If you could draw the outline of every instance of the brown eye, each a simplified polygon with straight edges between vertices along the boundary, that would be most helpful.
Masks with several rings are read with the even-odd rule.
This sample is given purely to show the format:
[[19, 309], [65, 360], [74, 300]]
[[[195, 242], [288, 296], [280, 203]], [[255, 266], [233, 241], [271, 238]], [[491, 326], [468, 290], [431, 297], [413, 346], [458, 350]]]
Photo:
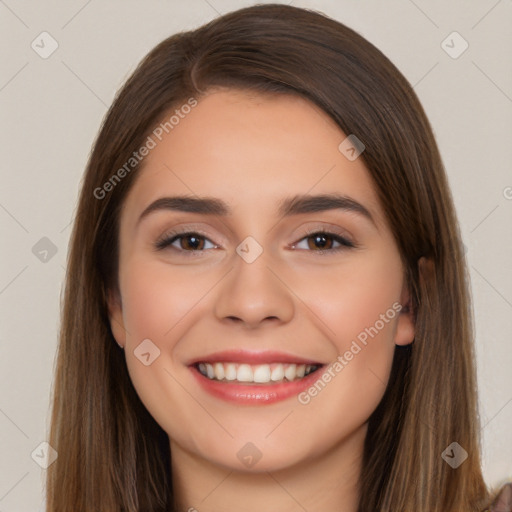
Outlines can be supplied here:
[[343, 237], [337, 234], [324, 231], [318, 231], [316, 232], [308, 233], [307, 236], [300, 240], [294, 247], [295, 248], [304, 249], [299, 244], [306, 240], [306, 248], [313, 252], [327, 253], [331, 253], [346, 249], [355, 247], [355, 244]]
[[[201, 252], [209, 248], [215, 248], [216, 246], [204, 236], [194, 232], [188, 232], [179, 234], [173, 233], [169, 234], [160, 240], [156, 242], [155, 246], [159, 251], [169, 247], [178, 251], [189, 252]], [[211, 247], [204, 247], [207, 243], [211, 244]]]
[[184, 236], [177, 237], [177, 239], [181, 239], [181, 248], [188, 250], [202, 250], [205, 244], [204, 241], [204, 237], [193, 234], [188, 234]]
[[308, 241], [308, 245], [310, 249], [320, 249], [322, 250], [331, 248], [333, 244], [333, 237], [322, 233], [319, 233], [314, 235], [307, 237]]

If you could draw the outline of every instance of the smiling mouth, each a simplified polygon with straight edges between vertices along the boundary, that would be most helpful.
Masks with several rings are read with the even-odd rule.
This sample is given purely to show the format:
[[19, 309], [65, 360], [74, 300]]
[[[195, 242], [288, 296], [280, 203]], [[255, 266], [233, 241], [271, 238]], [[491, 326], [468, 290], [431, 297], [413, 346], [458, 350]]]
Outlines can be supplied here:
[[297, 381], [305, 377], [318, 370], [322, 365], [287, 363], [281, 363], [261, 364], [253, 365], [244, 363], [224, 362], [206, 363], [208, 362], [201, 362], [194, 365], [203, 376], [211, 380], [223, 382], [231, 382], [235, 384], [276, 384]]

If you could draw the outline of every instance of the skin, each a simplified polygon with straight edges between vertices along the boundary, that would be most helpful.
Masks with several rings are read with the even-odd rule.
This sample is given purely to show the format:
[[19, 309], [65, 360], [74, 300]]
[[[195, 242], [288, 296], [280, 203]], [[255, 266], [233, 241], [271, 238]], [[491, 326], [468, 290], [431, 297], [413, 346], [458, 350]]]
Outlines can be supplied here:
[[[200, 512], [278, 510], [285, 511], [356, 511], [359, 498], [358, 480], [368, 419], [383, 396], [390, 372], [395, 345], [411, 344], [415, 336], [412, 314], [404, 309], [386, 324], [307, 406], [299, 403], [296, 396], [273, 404], [239, 406], [212, 396], [200, 388], [186, 363], [218, 350], [242, 348], [250, 350], [278, 350], [327, 363], [346, 352], [355, 338], [397, 302], [405, 306], [409, 299], [400, 255], [362, 157], [350, 162], [337, 148], [346, 135], [320, 108], [296, 96], [263, 96], [242, 91], [217, 89], [209, 92], [152, 150], [124, 203], [120, 219], [119, 301], [113, 294], [109, 304], [112, 331], [117, 342], [125, 349], [126, 363], [135, 388], [150, 413], [169, 436], [176, 503], [181, 511], [194, 507]], [[349, 196], [369, 209], [375, 223], [355, 212], [333, 210], [282, 217], [276, 213], [279, 200], [297, 194], [317, 194], [336, 192]], [[157, 198], [179, 194], [215, 197], [227, 202], [233, 213], [224, 217], [159, 210], [137, 222], [142, 211]], [[321, 228], [344, 235], [358, 247], [321, 253], [310, 234]], [[156, 252], [154, 245], [158, 238], [179, 226], [205, 236], [202, 252], [190, 248], [190, 238], [177, 239], [171, 247]], [[236, 247], [249, 235], [263, 247], [263, 253], [250, 265], [237, 254]], [[160, 356], [147, 367], [133, 354], [139, 343], [148, 338], [160, 349]], [[253, 467], [245, 467], [236, 455], [247, 442], [252, 442], [263, 456]], [[340, 246], [328, 238], [326, 248]]]

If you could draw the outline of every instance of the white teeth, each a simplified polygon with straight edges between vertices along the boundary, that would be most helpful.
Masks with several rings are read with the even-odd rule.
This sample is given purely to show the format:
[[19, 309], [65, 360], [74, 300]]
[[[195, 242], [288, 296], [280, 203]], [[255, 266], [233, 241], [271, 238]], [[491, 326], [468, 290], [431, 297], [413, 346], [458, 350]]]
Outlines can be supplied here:
[[284, 374], [287, 379], [287, 380], [291, 381], [295, 378], [296, 374], [296, 364], [289, 364], [285, 369]]
[[252, 382], [254, 381], [253, 376], [253, 371], [250, 365], [246, 364], [242, 364], [238, 366], [237, 375], [237, 380], [241, 382]]
[[271, 380], [274, 381], [279, 381], [283, 380], [284, 376], [284, 367], [281, 363], [280, 365], [276, 365], [271, 374]]
[[227, 363], [225, 366], [225, 376], [226, 380], [231, 381], [236, 380], [237, 375], [237, 371], [236, 366], [234, 363]]
[[220, 363], [216, 362], [218, 363], [215, 363], [214, 368], [215, 377], [217, 380], [221, 380], [223, 379], [225, 374], [224, 370], [224, 366]]
[[267, 364], [256, 367], [253, 373], [253, 378], [254, 382], [261, 383], [266, 383], [270, 381], [271, 375], [270, 367], [268, 364]]
[[319, 368], [315, 365], [297, 364], [293, 363], [287, 364], [276, 363], [255, 365], [231, 363], [216, 362], [214, 363], [199, 363], [197, 367], [200, 373], [212, 380], [225, 381], [235, 381], [249, 383], [264, 383], [290, 381], [302, 378]]

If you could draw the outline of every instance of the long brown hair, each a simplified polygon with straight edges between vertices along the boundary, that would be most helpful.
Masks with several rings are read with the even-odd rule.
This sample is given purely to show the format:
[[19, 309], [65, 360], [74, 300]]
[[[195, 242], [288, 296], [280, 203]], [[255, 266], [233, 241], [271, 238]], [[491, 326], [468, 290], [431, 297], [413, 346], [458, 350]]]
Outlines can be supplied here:
[[[345, 25], [311, 10], [275, 4], [250, 7], [226, 14], [193, 31], [176, 34], [161, 42], [146, 56], [118, 94], [106, 116], [87, 165], [70, 243], [54, 387], [49, 443], [58, 453], [58, 460], [49, 467], [47, 477], [47, 512], [114, 511], [169, 511], [173, 506], [168, 436], [145, 409], [131, 382], [122, 351], [117, 347], [108, 323], [107, 294], [119, 293], [117, 280], [119, 212], [141, 166], [135, 165], [113, 181], [112, 176], [123, 167], [167, 113], [214, 87], [248, 89], [264, 94], [299, 94], [322, 108], [346, 134], [354, 134], [365, 144], [364, 159], [392, 230], [406, 270], [416, 321], [416, 338], [410, 346], [396, 347], [391, 377], [383, 399], [369, 421], [361, 479], [360, 512], [386, 512], [481, 511], [490, 499], [481, 471], [472, 320], [467, 271], [457, 220], [443, 165], [428, 120], [412, 88], [394, 65], [373, 45]], [[455, 441], [469, 454], [466, 461], [454, 469], [440, 455]]]

